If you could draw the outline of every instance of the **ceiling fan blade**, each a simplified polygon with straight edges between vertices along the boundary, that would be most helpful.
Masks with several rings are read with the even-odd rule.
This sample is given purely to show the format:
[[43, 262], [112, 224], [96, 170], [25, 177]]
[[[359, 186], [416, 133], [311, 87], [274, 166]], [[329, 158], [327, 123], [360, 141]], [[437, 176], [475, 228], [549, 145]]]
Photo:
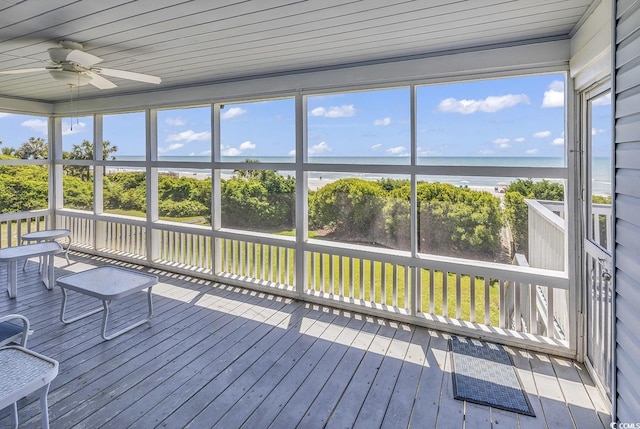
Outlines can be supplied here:
[[92, 70], [98, 73], [100, 73], [108, 76], [121, 78], [131, 80], [154, 84], [159, 84], [162, 82], [160, 77], [144, 74], [127, 71], [113, 69], [103, 68]]
[[66, 61], [70, 61], [81, 65], [86, 67], [90, 67], [103, 61], [103, 59], [89, 53], [76, 49], [70, 51], [66, 57]]
[[114, 83], [96, 73], [92, 72], [85, 72], [93, 79], [88, 83], [99, 89], [112, 89], [118, 87]]
[[46, 68], [31, 68], [27, 69], [20, 69], [14, 70], [0, 71], [0, 74], [8, 74], [6, 75], [13, 74], [18, 74], [29, 73], [49, 70]]

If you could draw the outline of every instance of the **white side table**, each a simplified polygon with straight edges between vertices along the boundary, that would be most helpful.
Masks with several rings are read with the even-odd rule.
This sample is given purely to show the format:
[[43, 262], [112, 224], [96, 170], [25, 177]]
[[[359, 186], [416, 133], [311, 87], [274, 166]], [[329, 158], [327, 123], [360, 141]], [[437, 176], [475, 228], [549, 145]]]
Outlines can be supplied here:
[[[51, 241], [62, 238], [66, 238], [67, 240], [66, 248], [64, 248], [65, 252], [65, 258], [68, 264], [70, 264], [68, 254], [71, 244], [71, 231], [67, 229], [52, 229], [48, 230], [36, 231], [25, 234], [21, 236], [22, 244], [33, 242], [37, 243], [45, 241]], [[27, 263], [26, 259], [22, 270], [26, 269], [25, 268]]]
[[45, 270], [41, 270], [41, 278], [47, 289], [52, 289], [55, 280], [54, 271], [54, 255], [63, 251], [61, 245], [56, 242], [41, 242], [43, 243], [28, 244], [0, 249], [0, 262], [7, 262], [7, 290], [10, 298], [15, 298], [17, 295], [17, 262], [35, 256], [44, 257]]
[[39, 392], [41, 409], [41, 425], [43, 429], [49, 429], [47, 397], [50, 383], [58, 374], [58, 362], [54, 360], [19, 346], [0, 347], [0, 410], [13, 405], [12, 417], [15, 429], [18, 425], [17, 401], [22, 398], [35, 392]]

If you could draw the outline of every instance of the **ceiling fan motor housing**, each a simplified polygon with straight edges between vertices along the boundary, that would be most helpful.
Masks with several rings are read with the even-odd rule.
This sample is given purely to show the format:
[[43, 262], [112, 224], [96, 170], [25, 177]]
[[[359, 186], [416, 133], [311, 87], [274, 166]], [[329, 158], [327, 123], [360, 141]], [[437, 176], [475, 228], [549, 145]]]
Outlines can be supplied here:
[[89, 84], [92, 79], [92, 77], [83, 73], [76, 72], [72, 71], [60, 70], [49, 70], [50, 75], [55, 79], [68, 85], [77, 86], [83, 86]]

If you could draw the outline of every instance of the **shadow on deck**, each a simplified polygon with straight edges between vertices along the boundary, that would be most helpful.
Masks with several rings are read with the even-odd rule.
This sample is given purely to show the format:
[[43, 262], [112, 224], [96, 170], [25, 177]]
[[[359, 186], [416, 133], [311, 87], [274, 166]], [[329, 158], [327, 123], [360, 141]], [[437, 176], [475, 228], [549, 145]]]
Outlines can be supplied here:
[[[161, 279], [154, 289], [155, 315], [150, 322], [111, 341], [103, 341], [99, 334], [101, 314], [65, 326], [60, 321], [61, 289], [46, 290], [38, 280], [36, 262], [30, 262], [26, 272], [19, 271], [18, 299], [9, 299], [5, 292], [0, 299], [0, 314], [21, 313], [29, 317], [35, 332], [29, 339], [29, 348], [60, 361], [60, 371], [49, 392], [51, 428], [92, 427], [167, 427], [275, 428], [356, 427], [420, 427], [584, 428], [609, 427], [610, 416], [583, 365], [565, 359], [512, 348], [511, 353], [537, 417], [534, 418], [453, 399], [450, 359], [447, 350], [448, 335], [427, 329], [261, 293], [186, 276], [72, 252], [72, 264], [67, 266], [63, 258], [56, 258], [56, 277], [110, 263], [155, 274]], [[127, 301], [113, 303], [114, 329], [147, 311], [144, 292]], [[39, 426], [39, 407], [36, 396], [30, 396], [18, 402], [21, 427]], [[100, 304], [96, 299], [70, 294], [69, 314], [79, 313]], [[0, 411], [0, 426], [10, 425], [8, 409]], [[4, 289], [6, 269], [0, 266], [0, 283]]]

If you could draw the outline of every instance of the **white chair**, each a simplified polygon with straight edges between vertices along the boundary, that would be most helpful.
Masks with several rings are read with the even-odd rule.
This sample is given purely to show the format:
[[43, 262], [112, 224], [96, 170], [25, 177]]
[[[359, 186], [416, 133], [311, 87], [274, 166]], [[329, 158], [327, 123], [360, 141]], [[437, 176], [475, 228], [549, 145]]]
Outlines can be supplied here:
[[[24, 316], [17, 314], [11, 314], [0, 317], [0, 347], [12, 343], [16, 343], [23, 347], [27, 347], [27, 342], [28, 336], [34, 332], [30, 328], [29, 320]], [[21, 321], [22, 327], [18, 324], [11, 322], [13, 320], [17, 320]]]

